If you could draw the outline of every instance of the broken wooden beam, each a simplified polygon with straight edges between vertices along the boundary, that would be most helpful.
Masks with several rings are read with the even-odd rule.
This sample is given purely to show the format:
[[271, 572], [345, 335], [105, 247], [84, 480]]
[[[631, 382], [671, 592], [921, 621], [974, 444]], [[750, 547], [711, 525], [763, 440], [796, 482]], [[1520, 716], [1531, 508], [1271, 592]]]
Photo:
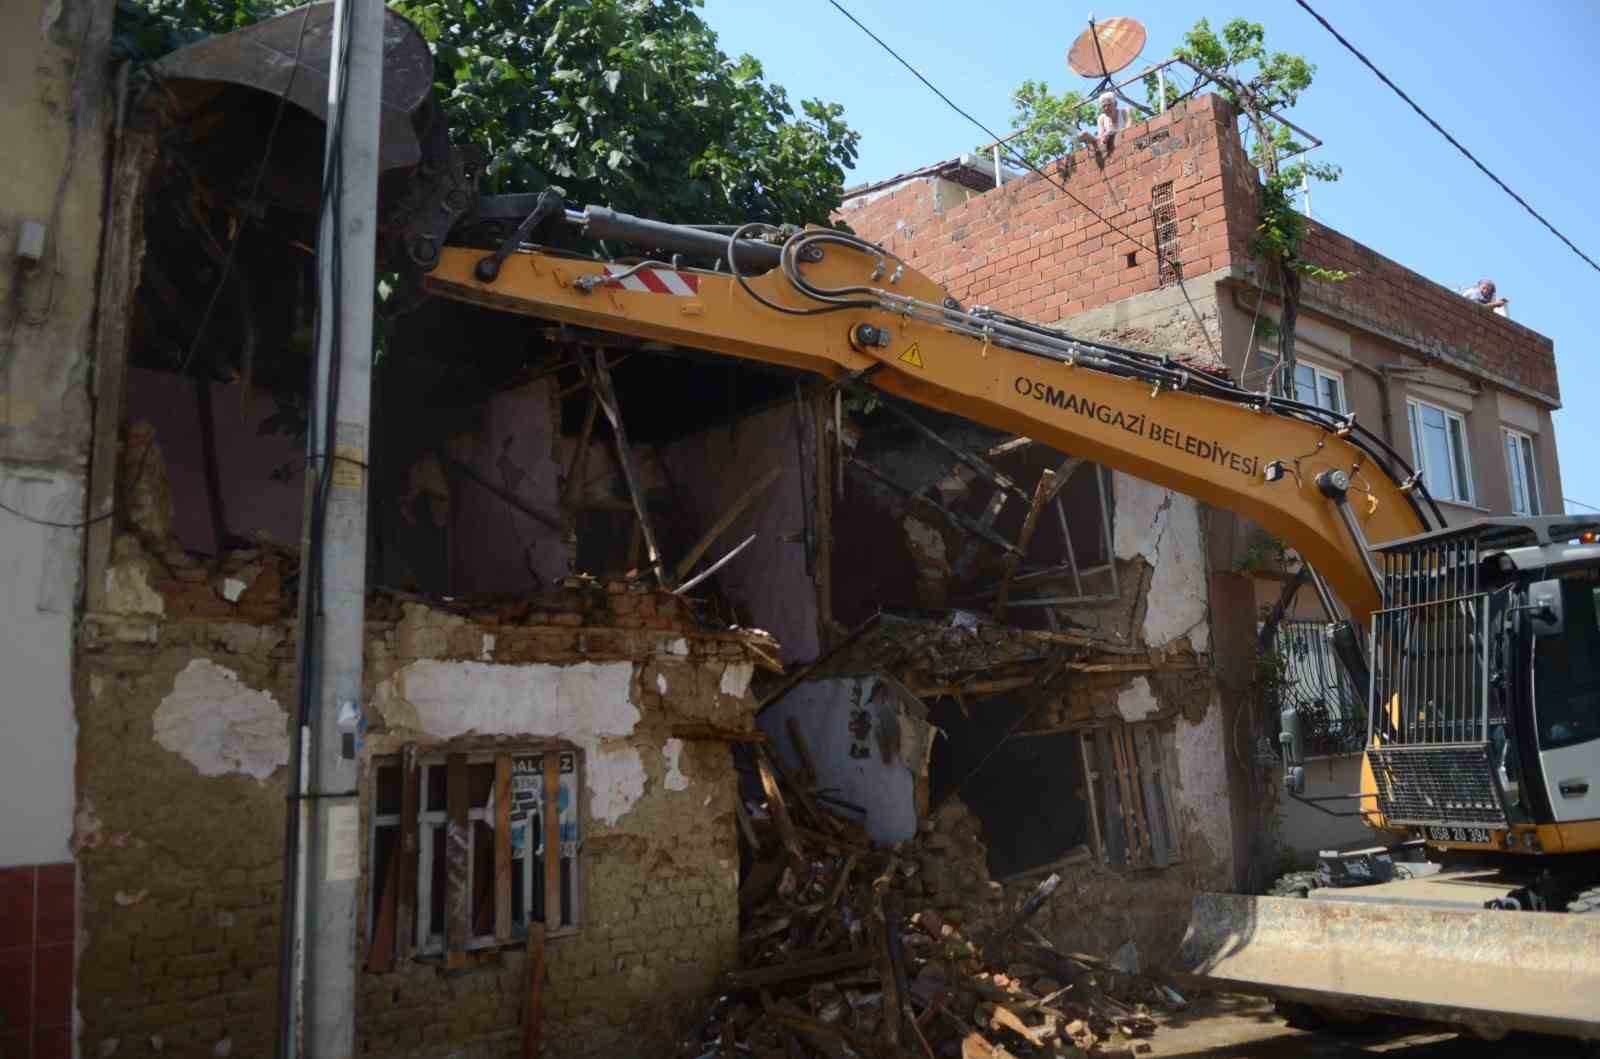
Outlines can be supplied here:
[[855, 396], [878, 400], [878, 406], [913, 429], [916, 433], [951, 455], [997, 488], [1025, 502], [1029, 499], [1026, 493], [1008, 476], [984, 459], [967, 449], [952, 442], [922, 422], [893, 399], [885, 399], [881, 394], [869, 387], [858, 383], [848, 387]]
[[544, 855], [543, 859], [544, 927], [547, 934], [560, 930], [563, 924], [561, 882], [560, 779], [560, 752], [548, 749], [542, 756], [542, 791], [541, 822], [543, 826]]
[[534, 507], [527, 502], [489, 481], [472, 468], [440, 449], [436, 454], [442, 463], [495, 496], [503, 502], [552, 530], [562, 533], [563, 527], [559, 519]]
[[862, 948], [826, 956], [794, 961], [767, 967], [732, 971], [723, 976], [722, 983], [728, 989], [759, 989], [805, 979], [821, 977], [841, 972], [865, 967], [874, 962], [876, 953]]
[[797, 717], [791, 715], [786, 719], [785, 724], [791, 747], [801, 766], [801, 778], [812, 787], [816, 787], [818, 775], [815, 762]]
[[761, 783], [767, 798], [767, 807], [778, 831], [781, 843], [797, 869], [806, 865], [806, 855], [771, 766], [766, 757], [758, 750], [754, 755]]
[[676, 577], [681, 581], [688, 577], [689, 573], [710, 547], [754, 501], [766, 492], [782, 474], [782, 464], [771, 467], [769, 471], [742, 493], [688, 551], [677, 566]]
[[1011, 581], [1026, 555], [1036, 528], [1040, 513], [1053, 489], [1056, 476], [1052, 471], [1044, 470], [1041, 474], [1019, 534], [1016, 551], [1006, 557], [997, 599], [992, 614], [992, 619], [998, 622], [1003, 618]]
[[671, 726], [671, 737], [687, 741], [710, 741], [745, 744], [766, 742], [768, 737], [761, 729], [734, 729], [707, 723], [684, 723]]
[[673, 587], [664, 567], [649, 514], [647, 501], [627, 437], [603, 349], [597, 348], [589, 353], [580, 352], [579, 364], [613, 430], [615, 454], [643, 533], [649, 561], [658, 583], [665, 588]]
[[495, 760], [494, 797], [495, 801], [494, 846], [495, 934], [497, 942], [504, 944], [512, 939], [512, 889], [513, 873], [511, 827], [512, 781], [511, 756], [500, 753]]
[[522, 1059], [538, 1059], [542, 1043], [543, 1010], [542, 999], [542, 987], [545, 974], [545, 948], [546, 932], [544, 924], [530, 921], [527, 941], [525, 973], [525, 1001], [523, 1023]]
[[989, 527], [967, 517], [896, 481], [884, 472], [853, 455], [848, 461], [849, 466], [860, 469], [871, 477], [908, 499], [919, 501], [937, 511], [954, 526], [1009, 554], [1018, 551], [1015, 545], [996, 534]]

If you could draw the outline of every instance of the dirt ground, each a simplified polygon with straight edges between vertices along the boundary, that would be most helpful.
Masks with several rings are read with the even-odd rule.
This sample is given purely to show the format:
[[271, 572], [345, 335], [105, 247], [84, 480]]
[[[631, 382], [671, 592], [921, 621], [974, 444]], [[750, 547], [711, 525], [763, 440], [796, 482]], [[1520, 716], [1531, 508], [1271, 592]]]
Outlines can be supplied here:
[[1426, 1027], [1394, 1021], [1372, 1024], [1359, 1033], [1306, 1032], [1289, 1027], [1274, 1013], [1270, 1003], [1252, 997], [1201, 997], [1184, 1011], [1160, 1017], [1161, 1027], [1151, 1041], [1153, 1059], [1352, 1059], [1371, 1056], [1390, 1056], [1396, 1059], [1589, 1059], [1600, 1051], [1586, 1052], [1584, 1046], [1576, 1042], [1513, 1034], [1500, 1042], [1486, 1042]]

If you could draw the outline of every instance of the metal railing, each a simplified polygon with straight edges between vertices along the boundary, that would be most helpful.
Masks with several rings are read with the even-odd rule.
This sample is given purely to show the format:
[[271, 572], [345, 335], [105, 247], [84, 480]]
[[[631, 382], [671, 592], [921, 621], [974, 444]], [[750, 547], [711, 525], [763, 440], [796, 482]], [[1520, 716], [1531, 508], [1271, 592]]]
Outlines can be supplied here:
[[1486, 742], [1488, 735], [1488, 677], [1489, 607], [1487, 594], [1479, 589], [1479, 547], [1473, 539], [1450, 539], [1381, 554], [1384, 607], [1373, 617], [1373, 732], [1385, 745], [1433, 745]]
[[1308, 755], [1330, 755], [1361, 750], [1366, 732], [1365, 689], [1358, 688], [1339, 662], [1328, 635], [1329, 624], [1319, 621], [1284, 621], [1274, 633], [1273, 653], [1278, 662], [1270, 713], [1275, 721], [1283, 709], [1292, 707], [1300, 718]]

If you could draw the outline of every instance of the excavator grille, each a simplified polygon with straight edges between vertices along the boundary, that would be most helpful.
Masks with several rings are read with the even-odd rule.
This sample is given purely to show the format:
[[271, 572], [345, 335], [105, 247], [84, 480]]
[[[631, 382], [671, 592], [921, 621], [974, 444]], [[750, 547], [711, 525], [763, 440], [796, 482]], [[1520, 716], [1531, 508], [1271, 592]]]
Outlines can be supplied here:
[[1453, 745], [1401, 746], [1368, 749], [1368, 757], [1376, 780], [1379, 806], [1386, 822], [1416, 826], [1471, 827], [1506, 827], [1506, 816], [1491, 776], [1489, 746], [1482, 744]]

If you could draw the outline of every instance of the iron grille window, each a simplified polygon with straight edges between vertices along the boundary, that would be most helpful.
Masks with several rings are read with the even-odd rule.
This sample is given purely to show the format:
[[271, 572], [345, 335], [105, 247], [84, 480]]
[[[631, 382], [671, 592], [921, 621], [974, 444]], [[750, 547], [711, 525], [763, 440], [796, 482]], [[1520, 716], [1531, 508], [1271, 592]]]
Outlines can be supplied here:
[[1330, 755], [1361, 750], [1366, 732], [1365, 689], [1355, 686], [1332, 650], [1325, 623], [1312, 621], [1287, 621], [1280, 624], [1274, 635], [1273, 655], [1278, 665], [1272, 696], [1274, 723], [1281, 710], [1292, 707], [1301, 719], [1307, 750], [1312, 755]]

